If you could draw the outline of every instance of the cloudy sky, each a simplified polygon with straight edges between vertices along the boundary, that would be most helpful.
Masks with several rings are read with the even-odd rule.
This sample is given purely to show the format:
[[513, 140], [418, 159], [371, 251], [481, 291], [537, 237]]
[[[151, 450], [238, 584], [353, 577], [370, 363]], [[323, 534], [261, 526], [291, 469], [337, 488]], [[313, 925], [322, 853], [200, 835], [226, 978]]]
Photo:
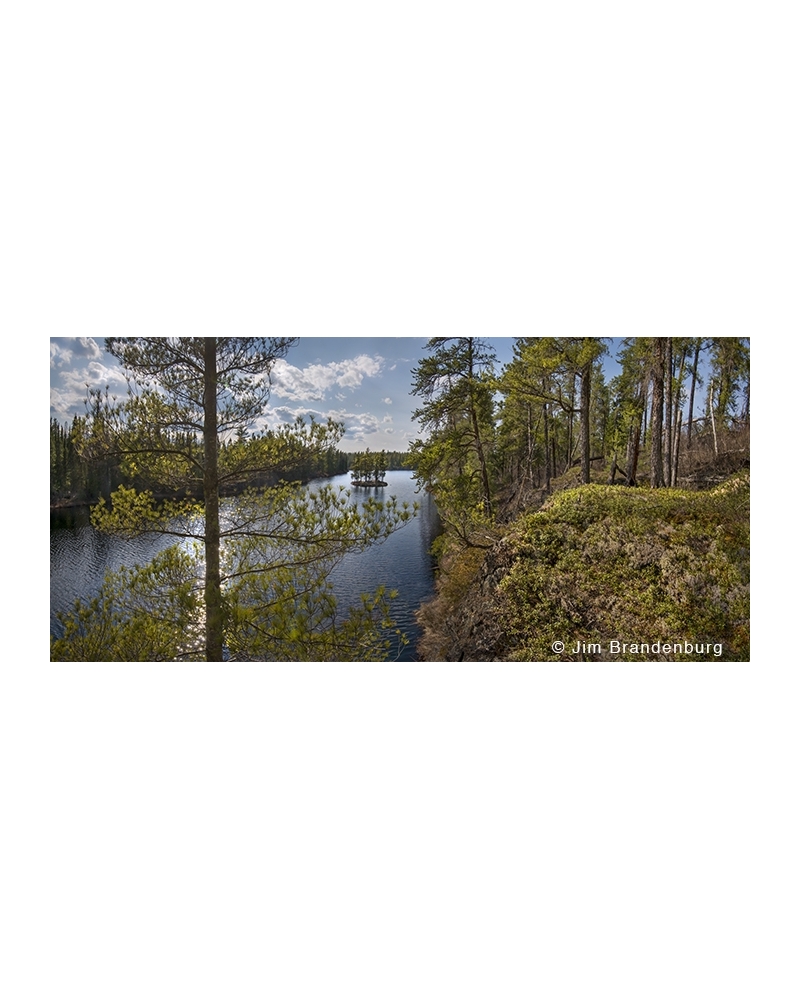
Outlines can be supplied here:
[[[420, 400], [410, 395], [411, 371], [425, 354], [426, 338], [402, 337], [365, 338], [301, 337], [285, 358], [277, 362], [273, 373], [273, 387], [265, 418], [268, 427], [292, 421], [297, 417], [333, 418], [344, 423], [346, 430], [342, 450], [381, 449], [406, 451], [409, 441], [419, 436], [419, 429], [411, 417]], [[110, 392], [124, 395], [127, 387], [116, 359], [105, 352], [101, 340], [86, 338], [54, 338], [50, 340], [51, 417], [68, 422], [74, 413], [83, 414], [87, 383], [94, 388], [110, 387]], [[490, 338], [501, 365], [511, 359], [513, 338]]]

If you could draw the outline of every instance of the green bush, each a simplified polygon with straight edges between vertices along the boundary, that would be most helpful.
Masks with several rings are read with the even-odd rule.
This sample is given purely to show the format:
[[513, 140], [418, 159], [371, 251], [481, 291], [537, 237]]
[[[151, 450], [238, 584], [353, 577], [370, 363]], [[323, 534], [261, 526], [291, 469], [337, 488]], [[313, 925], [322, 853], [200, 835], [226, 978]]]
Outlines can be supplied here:
[[[539, 510], [520, 519], [513, 534], [514, 564], [500, 585], [500, 606], [509, 639], [510, 658], [523, 660], [606, 659], [650, 660], [657, 659], [749, 660], [749, 473], [739, 473], [711, 491], [697, 492], [673, 489], [637, 490], [609, 486], [589, 485], [560, 493]], [[610, 640], [642, 644], [665, 643], [722, 644], [721, 655], [678, 652], [656, 653], [625, 650], [610, 654]], [[576, 644], [599, 644], [602, 651], [570, 655], [569, 650]], [[552, 644], [558, 640], [568, 644], [566, 653], [553, 653]]]

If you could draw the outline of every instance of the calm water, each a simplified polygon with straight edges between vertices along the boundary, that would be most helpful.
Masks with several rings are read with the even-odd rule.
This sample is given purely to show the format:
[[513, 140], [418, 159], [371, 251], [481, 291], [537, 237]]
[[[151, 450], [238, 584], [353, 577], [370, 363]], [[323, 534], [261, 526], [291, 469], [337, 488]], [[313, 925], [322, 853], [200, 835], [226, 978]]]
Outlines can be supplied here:
[[[383, 542], [372, 546], [366, 552], [347, 554], [330, 577], [341, 608], [359, 603], [359, 594], [373, 591], [381, 584], [400, 593], [392, 605], [395, 620], [411, 641], [397, 656], [402, 660], [416, 659], [414, 646], [419, 633], [413, 615], [421, 603], [433, 594], [434, 582], [430, 545], [441, 529], [435, 506], [429, 494], [415, 492], [416, 484], [408, 472], [397, 471], [386, 473], [387, 487], [374, 489], [352, 488], [353, 503], [371, 494], [381, 500], [395, 495], [399, 502], [420, 503], [418, 515]], [[55, 613], [70, 609], [76, 597], [88, 598], [97, 593], [106, 571], [148, 562], [161, 549], [175, 540], [153, 535], [129, 541], [99, 534], [90, 526], [88, 510], [80, 509], [51, 516], [51, 575], [50, 614], [51, 634], [58, 635], [62, 630]], [[311, 482], [309, 488], [327, 483], [335, 487], [350, 484], [349, 475]]]

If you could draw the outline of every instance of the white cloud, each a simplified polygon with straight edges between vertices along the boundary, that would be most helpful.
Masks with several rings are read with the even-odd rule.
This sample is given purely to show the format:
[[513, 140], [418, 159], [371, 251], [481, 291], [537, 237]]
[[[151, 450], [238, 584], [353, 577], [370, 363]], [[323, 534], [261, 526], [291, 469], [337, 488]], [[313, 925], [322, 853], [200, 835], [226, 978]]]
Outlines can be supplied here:
[[363, 354], [354, 358], [326, 364], [314, 364], [302, 369], [296, 367], [281, 359], [276, 362], [272, 374], [273, 393], [294, 401], [305, 400], [323, 400], [328, 389], [334, 386], [353, 389], [359, 387], [365, 377], [374, 377], [380, 373], [384, 359], [378, 355], [373, 357]]
[[83, 401], [85, 397], [85, 392], [66, 391], [56, 388], [50, 388], [50, 415], [62, 423], [71, 423], [73, 414], [83, 411]]
[[74, 361], [78, 363], [96, 360], [102, 356], [103, 352], [93, 337], [82, 337], [80, 338], [50, 338], [50, 351], [51, 367], [61, 367]]
[[61, 367], [70, 362], [72, 355], [72, 351], [68, 348], [63, 346], [52, 340], [50, 341], [50, 367]]
[[346, 439], [338, 446], [344, 450], [354, 441], [364, 441], [366, 436], [380, 432], [387, 433], [387, 428], [383, 426], [380, 418], [370, 413], [356, 413], [339, 409], [334, 409], [323, 411], [308, 407], [293, 407], [285, 405], [270, 405], [256, 424], [256, 430], [261, 431], [267, 428], [274, 429], [284, 424], [291, 424], [299, 417], [309, 422], [312, 418], [321, 423], [330, 419], [344, 424]]
[[291, 424], [300, 417], [308, 423], [313, 419], [320, 423], [327, 422], [328, 414], [316, 409], [307, 407], [291, 407], [283, 405], [269, 406], [265, 409], [264, 414], [255, 422], [259, 431], [268, 428], [273, 430], [284, 424]]
[[127, 384], [121, 369], [107, 366], [97, 361], [91, 361], [86, 367], [63, 373], [62, 384], [67, 389], [86, 394], [87, 382], [92, 389], [104, 389], [108, 385], [110, 391], [120, 394], [127, 394]]
[[388, 397], [387, 397], [382, 400], [384, 404], [388, 405], [392, 405], [392, 399]]
[[61, 342], [51, 341], [51, 365], [59, 369], [70, 360], [90, 359], [87, 364], [58, 373], [51, 388], [51, 415], [63, 422], [71, 422], [73, 415], [85, 413], [84, 404], [89, 388], [104, 391], [108, 385], [109, 394], [122, 400], [127, 394], [127, 386], [122, 371], [118, 368], [108, 366], [96, 359], [103, 355], [92, 338], [82, 338], [83, 344], [76, 338], [70, 340], [70, 346], [64, 346], [65, 337]]
[[363, 440], [365, 435], [377, 433], [380, 429], [380, 421], [376, 416], [370, 413], [353, 413], [340, 410], [330, 412], [330, 417], [335, 420], [344, 424], [347, 436], [359, 440]]
[[103, 353], [94, 338], [87, 338], [83, 337], [77, 339], [81, 349], [77, 352], [79, 356], [84, 356], [91, 359], [95, 359], [100, 358]]

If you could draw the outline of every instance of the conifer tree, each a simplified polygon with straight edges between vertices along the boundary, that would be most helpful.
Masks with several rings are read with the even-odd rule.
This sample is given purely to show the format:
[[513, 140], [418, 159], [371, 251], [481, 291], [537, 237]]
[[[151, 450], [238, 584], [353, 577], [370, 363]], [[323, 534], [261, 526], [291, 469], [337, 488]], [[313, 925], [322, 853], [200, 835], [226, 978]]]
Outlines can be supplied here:
[[749, 399], [749, 338], [735, 337], [711, 338], [710, 368], [714, 389], [712, 403], [713, 410], [716, 421], [721, 426], [729, 423], [736, 417], [736, 401], [740, 392], [744, 392], [746, 398]]
[[660, 487], [665, 485], [663, 463], [663, 440], [662, 436], [663, 424], [664, 391], [665, 373], [665, 346], [666, 338], [652, 338], [651, 374], [652, 392], [650, 478], [651, 486]]
[[496, 358], [490, 346], [480, 338], [431, 338], [425, 348], [430, 352], [412, 371], [412, 393], [424, 400], [413, 416], [429, 434], [429, 439], [414, 442], [412, 449], [417, 465], [417, 476], [434, 490], [441, 515], [454, 525], [462, 520], [461, 537], [466, 541], [470, 533], [466, 525], [473, 516], [488, 521], [492, 520], [493, 496], [489, 466], [489, 445], [493, 436], [493, 368]]
[[[130, 393], [122, 403], [97, 395], [83, 434], [84, 453], [98, 459], [117, 458], [127, 471], [152, 488], [139, 490], [121, 487], [93, 511], [93, 522], [100, 530], [132, 535], [155, 532], [196, 543], [200, 549], [188, 557], [186, 547], [166, 551], [153, 566], [122, 579], [116, 576], [93, 605], [77, 608], [64, 640], [56, 644], [56, 653], [65, 657], [121, 622], [130, 630], [131, 616], [119, 618], [120, 594], [135, 586], [142, 600], [132, 598], [139, 610], [171, 584], [181, 613], [148, 652], [160, 651], [158, 658], [223, 659], [225, 648], [238, 658], [304, 658], [301, 653], [341, 651], [343, 634], [357, 654], [375, 619], [387, 622], [387, 607], [382, 595], [365, 599], [364, 607], [339, 628], [327, 576], [336, 559], [387, 535], [412, 515], [410, 510], [370, 500], [355, 509], [344, 492], [325, 487], [309, 495], [290, 483], [245, 491], [222, 518], [221, 497], [262, 477], [301, 467], [313, 456], [318, 463], [343, 435], [341, 424], [302, 424], [258, 432], [253, 428], [269, 397], [271, 368], [292, 346], [288, 338], [137, 338], [108, 338], [105, 348], [122, 362]], [[152, 487], [167, 485], [173, 493], [171, 499], [157, 501]], [[202, 598], [198, 595], [194, 577], [202, 573]], [[143, 612], [136, 620], [141, 625], [153, 619]]]
[[[543, 433], [548, 442], [545, 449], [549, 459], [551, 437], [555, 427], [551, 419], [558, 413], [566, 417], [566, 436], [564, 454], [564, 472], [573, 465], [574, 443], [574, 417], [579, 417], [581, 480], [585, 483], [590, 482], [593, 395], [592, 381], [598, 360], [607, 350], [602, 338], [519, 338], [514, 349], [514, 360], [504, 373], [502, 384], [507, 394], [534, 401], [542, 407]], [[576, 382], [580, 382], [580, 401], [576, 404]], [[549, 484], [550, 470], [545, 476]]]

